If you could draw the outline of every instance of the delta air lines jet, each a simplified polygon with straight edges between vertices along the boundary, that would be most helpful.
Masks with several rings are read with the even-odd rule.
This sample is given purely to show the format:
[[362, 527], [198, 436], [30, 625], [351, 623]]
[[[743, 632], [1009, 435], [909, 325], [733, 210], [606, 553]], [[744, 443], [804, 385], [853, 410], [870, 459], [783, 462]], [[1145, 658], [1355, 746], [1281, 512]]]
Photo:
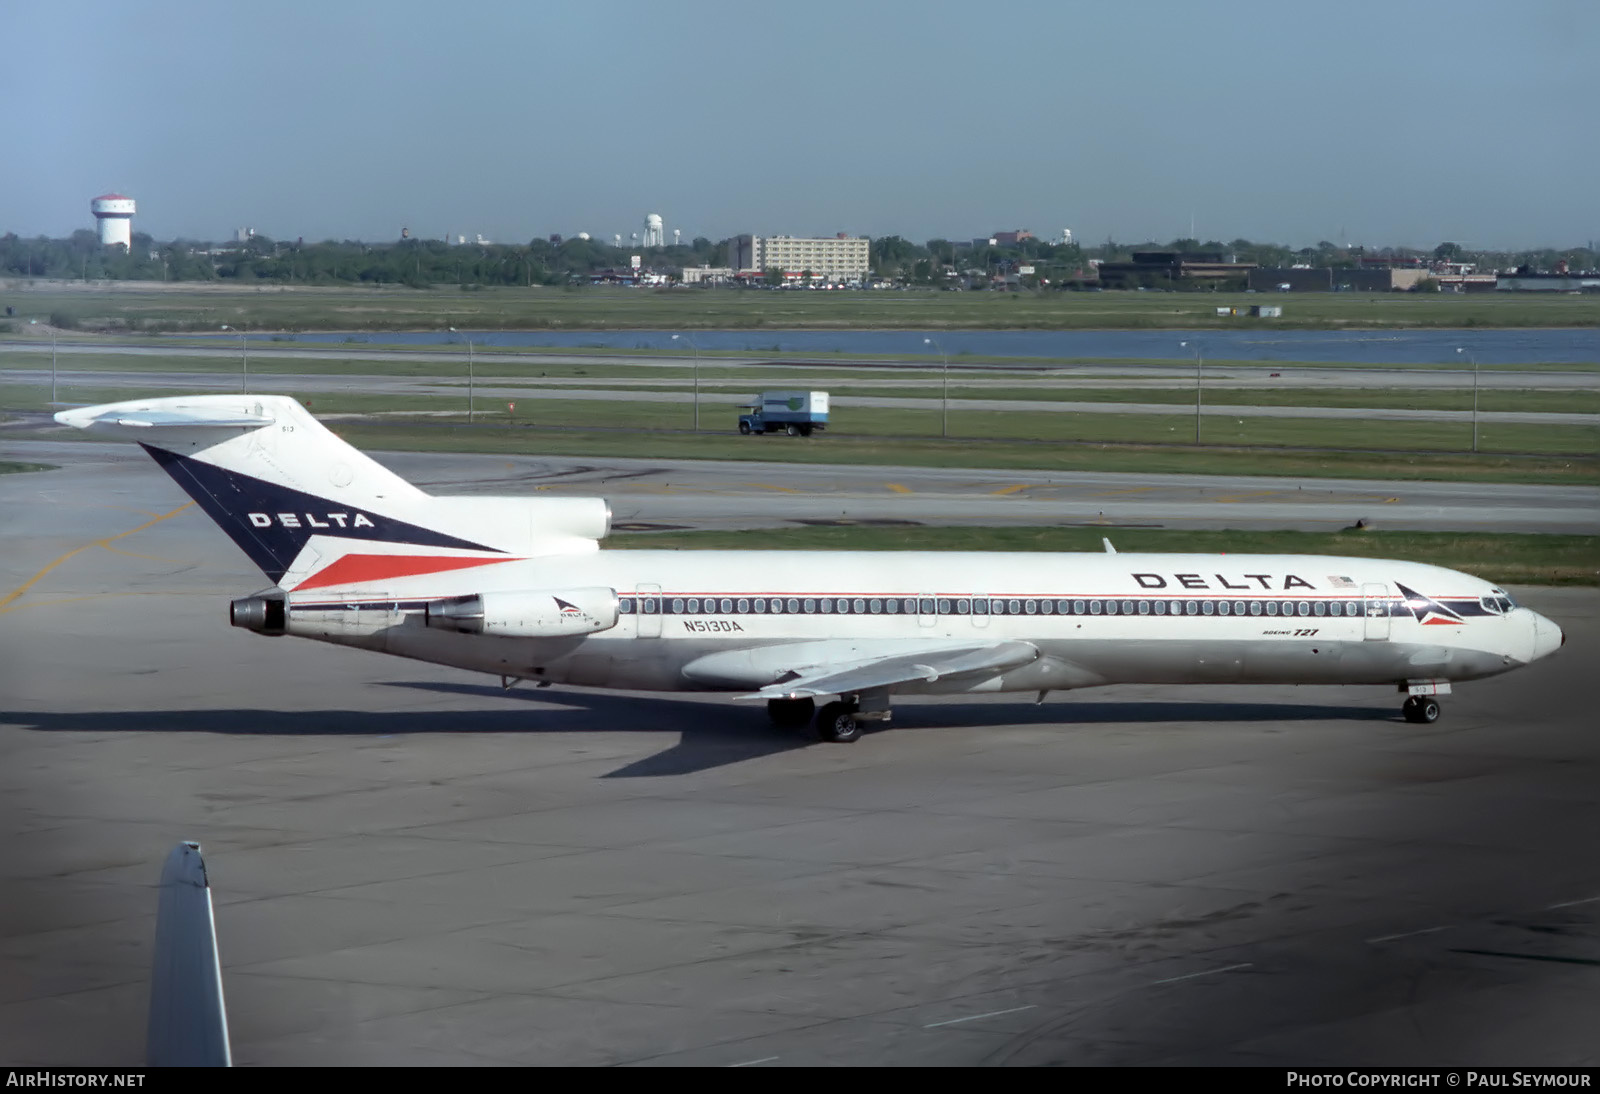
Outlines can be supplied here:
[[625, 689], [734, 692], [765, 701], [780, 726], [815, 721], [823, 740], [855, 741], [864, 722], [885, 720], [896, 694], [1037, 693], [1122, 683], [1383, 684], [1408, 694], [1402, 711], [1410, 722], [1432, 723], [1453, 683], [1504, 673], [1552, 653], [1564, 642], [1560, 628], [1481, 579], [1415, 562], [1295, 555], [1115, 554], [999, 553], [601, 550], [611, 513], [602, 499], [430, 496], [344, 443], [288, 396], [212, 395], [138, 400], [63, 411], [58, 422], [139, 443], [274, 583], [271, 589], [231, 602], [231, 623], [265, 635], [293, 635], [497, 675], [506, 687], [521, 680]]

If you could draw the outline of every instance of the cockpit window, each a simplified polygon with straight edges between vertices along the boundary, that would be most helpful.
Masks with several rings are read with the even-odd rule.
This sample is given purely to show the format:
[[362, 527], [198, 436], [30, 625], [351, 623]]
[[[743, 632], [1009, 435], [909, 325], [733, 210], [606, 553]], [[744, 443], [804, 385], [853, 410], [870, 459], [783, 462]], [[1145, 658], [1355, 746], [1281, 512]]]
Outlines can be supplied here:
[[1514, 609], [1516, 605], [1512, 598], [1500, 589], [1496, 588], [1491, 590], [1491, 596], [1484, 598], [1486, 600], [1493, 599], [1500, 611], [1505, 612]]
[[1493, 614], [1500, 614], [1503, 610], [1500, 603], [1500, 599], [1492, 596], [1485, 595], [1480, 598], [1480, 604], [1484, 610]]

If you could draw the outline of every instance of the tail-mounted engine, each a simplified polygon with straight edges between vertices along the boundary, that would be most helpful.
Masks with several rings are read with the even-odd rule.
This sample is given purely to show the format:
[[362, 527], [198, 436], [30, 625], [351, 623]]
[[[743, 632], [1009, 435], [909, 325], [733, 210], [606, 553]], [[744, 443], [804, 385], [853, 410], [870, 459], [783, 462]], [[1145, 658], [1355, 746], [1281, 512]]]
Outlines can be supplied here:
[[277, 636], [286, 633], [286, 603], [284, 597], [279, 596], [257, 596], [235, 599], [230, 602], [230, 622], [232, 626], [250, 630], [261, 634]]
[[616, 590], [609, 588], [579, 588], [548, 591], [524, 591], [475, 594], [432, 602], [424, 609], [427, 627], [464, 633], [511, 637], [573, 637], [604, 631], [615, 626], [619, 617], [619, 602]]

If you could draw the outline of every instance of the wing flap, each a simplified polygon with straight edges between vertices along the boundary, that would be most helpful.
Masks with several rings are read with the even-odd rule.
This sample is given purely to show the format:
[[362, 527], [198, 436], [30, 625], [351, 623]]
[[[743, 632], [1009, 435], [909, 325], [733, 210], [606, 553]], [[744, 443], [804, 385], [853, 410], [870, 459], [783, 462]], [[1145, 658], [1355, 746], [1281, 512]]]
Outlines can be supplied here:
[[854, 663], [816, 665], [794, 670], [796, 674], [740, 698], [800, 698], [822, 695], [855, 693], [913, 683], [930, 683], [942, 679], [980, 674], [991, 675], [1031, 663], [1039, 657], [1039, 650], [1030, 643], [1019, 641], [997, 641], [978, 645], [908, 652], [863, 659]]

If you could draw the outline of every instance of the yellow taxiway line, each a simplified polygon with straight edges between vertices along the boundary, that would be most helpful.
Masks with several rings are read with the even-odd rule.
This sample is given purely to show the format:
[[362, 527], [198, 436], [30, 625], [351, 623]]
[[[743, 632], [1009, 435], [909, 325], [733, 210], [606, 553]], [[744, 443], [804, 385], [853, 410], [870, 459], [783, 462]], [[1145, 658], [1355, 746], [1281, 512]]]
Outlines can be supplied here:
[[29, 589], [54, 569], [82, 552], [95, 547], [108, 547], [112, 542], [137, 533], [155, 524], [177, 515], [193, 505], [191, 501], [125, 532], [86, 544], [65, 553], [46, 565], [25, 582], [0, 599], [0, 615], [15, 609], [14, 602], [27, 593]]

